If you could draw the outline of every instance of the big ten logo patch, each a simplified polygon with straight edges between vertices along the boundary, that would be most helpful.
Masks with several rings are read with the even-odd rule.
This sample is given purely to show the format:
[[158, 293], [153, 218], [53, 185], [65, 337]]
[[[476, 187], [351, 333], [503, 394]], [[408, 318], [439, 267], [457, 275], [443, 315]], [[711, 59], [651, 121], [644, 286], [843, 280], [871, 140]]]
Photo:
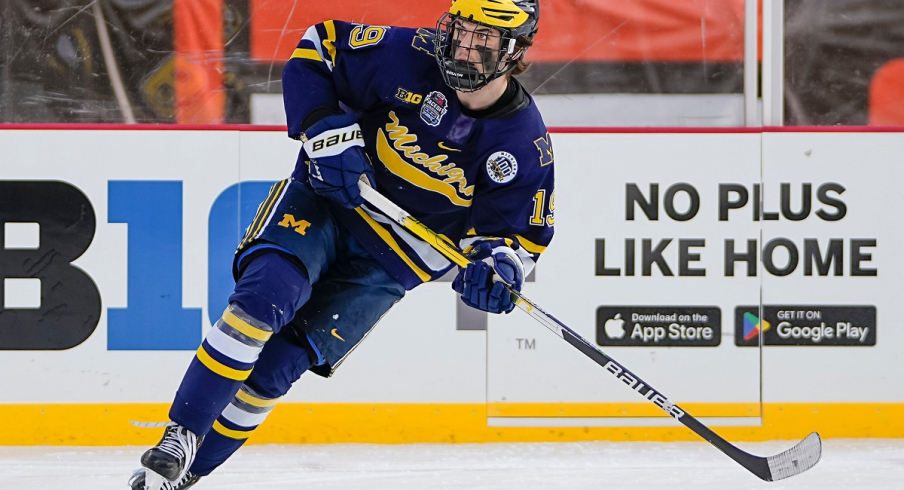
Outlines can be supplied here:
[[415, 105], [420, 104], [423, 100], [423, 96], [419, 94], [410, 91], [402, 87], [398, 87], [397, 92], [395, 96], [398, 100]]

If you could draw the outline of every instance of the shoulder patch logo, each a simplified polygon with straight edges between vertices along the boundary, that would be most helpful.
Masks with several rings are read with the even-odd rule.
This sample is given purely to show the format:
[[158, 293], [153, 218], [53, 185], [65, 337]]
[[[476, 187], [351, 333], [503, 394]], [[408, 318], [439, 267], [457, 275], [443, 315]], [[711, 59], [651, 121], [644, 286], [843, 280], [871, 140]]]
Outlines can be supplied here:
[[397, 99], [403, 102], [416, 105], [421, 103], [423, 99], [422, 95], [412, 92], [400, 86], [397, 88], [396, 99]]
[[487, 161], [487, 172], [489, 176], [494, 182], [502, 184], [507, 183], [514, 179], [518, 170], [518, 166], [516, 158], [511, 153], [500, 151], [491, 155]]
[[434, 91], [425, 97], [421, 108], [420, 115], [421, 119], [429, 125], [434, 127], [439, 125], [443, 117], [448, 110], [448, 99], [444, 94], [438, 91]]

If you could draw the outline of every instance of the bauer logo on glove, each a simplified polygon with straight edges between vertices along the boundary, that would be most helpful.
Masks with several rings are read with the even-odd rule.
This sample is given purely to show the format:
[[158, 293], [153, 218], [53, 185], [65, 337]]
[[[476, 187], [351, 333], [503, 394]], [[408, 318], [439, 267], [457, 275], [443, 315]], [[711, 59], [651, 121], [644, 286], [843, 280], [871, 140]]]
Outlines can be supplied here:
[[364, 151], [364, 142], [361, 129], [357, 122], [355, 114], [340, 114], [326, 117], [311, 126], [303, 135], [303, 149], [310, 161], [309, 174], [309, 184], [318, 194], [350, 209], [364, 204], [357, 183], [363, 176], [372, 187], [375, 181], [373, 169], [368, 156]]
[[345, 150], [349, 145], [363, 146], [363, 136], [360, 128], [349, 127], [332, 130], [324, 133], [315, 139], [311, 140], [310, 151], [306, 148], [309, 156], [328, 156], [338, 154]]

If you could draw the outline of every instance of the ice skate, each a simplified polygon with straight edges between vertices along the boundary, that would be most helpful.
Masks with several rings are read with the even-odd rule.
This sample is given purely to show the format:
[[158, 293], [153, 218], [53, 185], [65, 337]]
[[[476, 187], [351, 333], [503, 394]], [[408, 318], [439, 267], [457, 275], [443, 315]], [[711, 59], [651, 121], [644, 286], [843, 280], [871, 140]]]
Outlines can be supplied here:
[[187, 469], [191, 466], [202, 440], [186, 428], [176, 424], [169, 425], [159, 443], [145, 452], [141, 458], [142, 468], [136, 471], [130, 480], [130, 484], [133, 490], [167, 490], [187, 488], [195, 482], [186, 480], [188, 474]]
[[[189, 471], [175, 483], [163, 480], [161, 490], [185, 490], [191, 487], [200, 480], [201, 476], [195, 475]], [[134, 472], [129, 481], [130, 488], [133, 490], [144, 490], [150, 487], [146, 487], [146, 474], [148, 470], [145, 468], [140, 468]]]

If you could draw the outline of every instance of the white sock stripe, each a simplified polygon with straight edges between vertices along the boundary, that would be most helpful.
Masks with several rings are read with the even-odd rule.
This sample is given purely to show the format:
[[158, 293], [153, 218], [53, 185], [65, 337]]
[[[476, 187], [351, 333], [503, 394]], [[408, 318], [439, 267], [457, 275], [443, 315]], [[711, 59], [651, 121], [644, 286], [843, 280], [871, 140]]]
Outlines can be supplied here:
[[222, 355], [242, 363], [252, 363], [256, 361], [262, 349], [263, 345], [257, 346], [250, 346], [228, 335], [217, 328], [212, 328], [208, 333], [206, 339], [209, 345]]
[[272, 410], [270, 410], [260, 413], [251, 413], [241, 409], [232, 403], [230, 403], [224, 410], [221, 415], [230, 422], [244, 428], [255, 428], [263, 422]]

